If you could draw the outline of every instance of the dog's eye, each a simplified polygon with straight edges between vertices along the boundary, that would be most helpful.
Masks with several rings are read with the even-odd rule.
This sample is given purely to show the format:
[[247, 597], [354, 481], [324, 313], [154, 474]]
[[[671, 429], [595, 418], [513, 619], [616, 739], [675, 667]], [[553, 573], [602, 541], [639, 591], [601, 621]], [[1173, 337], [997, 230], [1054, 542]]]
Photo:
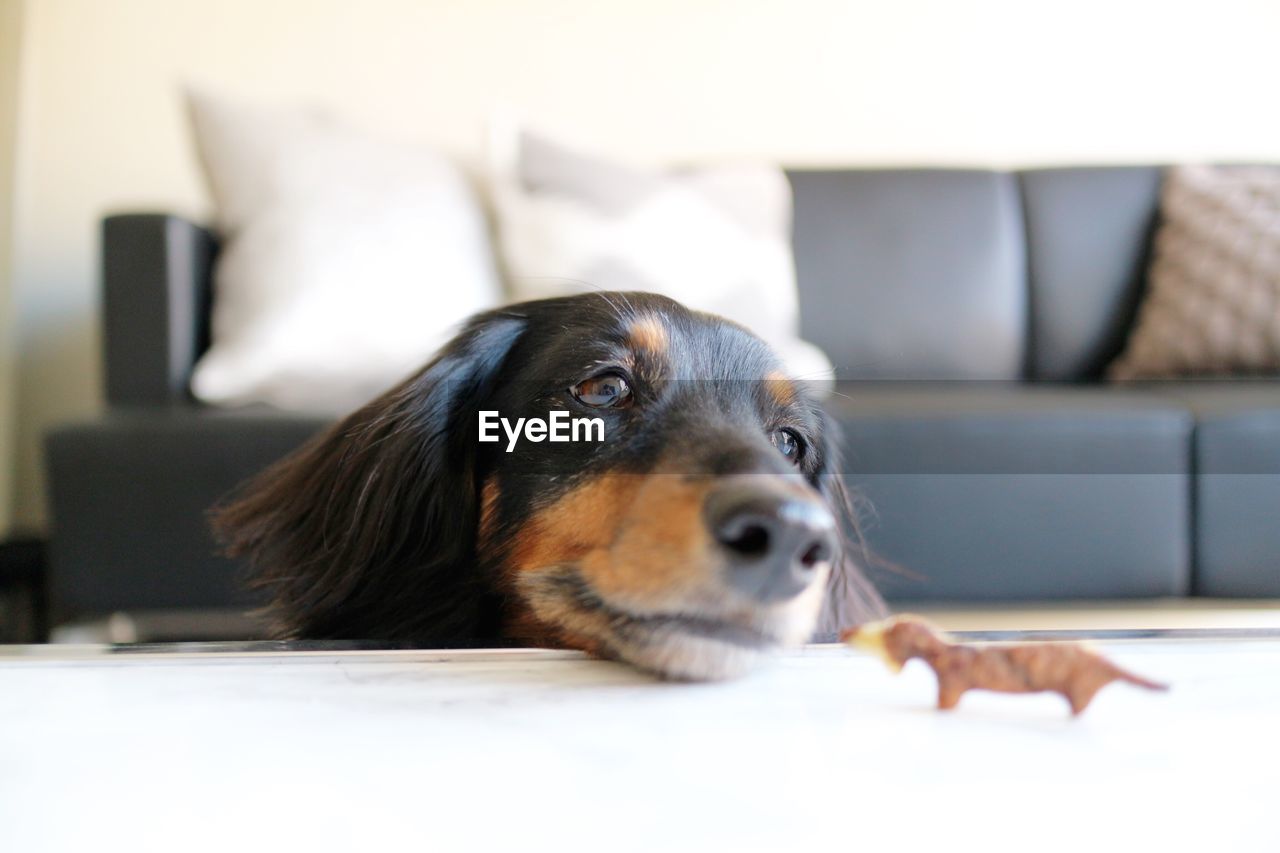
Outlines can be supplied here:
[[625, 378], [616, 373], [605, 373], [582, 382], [572, 387], [569, 392], [580, 402], [588, 406], [599, 408], [616, 408], [626, 405], [632, 395], [629, 384]]
[[794, 462], [798, 462], [801, 457], [803, 449], [803, 442], [793, 430], [784, 428], [776, 430], [770, 436], [773, 444], [784, 456]]

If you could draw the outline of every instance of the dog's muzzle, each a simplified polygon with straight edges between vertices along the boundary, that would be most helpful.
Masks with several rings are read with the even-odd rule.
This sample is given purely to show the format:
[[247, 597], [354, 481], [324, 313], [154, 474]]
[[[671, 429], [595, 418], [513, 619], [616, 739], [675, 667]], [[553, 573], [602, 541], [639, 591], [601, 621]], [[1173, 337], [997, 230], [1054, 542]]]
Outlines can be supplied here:
[[803, 592], [815, 580], [819, 567], [832, 559], [837, 547], [837, 528], [835, 518], [821, 502], [758, 482], [726, 484], [711, 492], [704, 502], [704, 519], [711, 534], [720, 547], [728, 563], [726, 582], [736, 591], [762, 604], [774, 604], [791, 599]]

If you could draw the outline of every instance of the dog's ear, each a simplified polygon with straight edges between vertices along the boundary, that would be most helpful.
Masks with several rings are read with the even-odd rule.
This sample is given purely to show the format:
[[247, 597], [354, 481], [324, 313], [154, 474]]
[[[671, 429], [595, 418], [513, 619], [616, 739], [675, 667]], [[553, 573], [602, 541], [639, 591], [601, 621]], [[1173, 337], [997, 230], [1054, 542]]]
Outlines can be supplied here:
[[842, 630], [887, 616], [888, 609], [882, 598], [866, 575], [865, 568], [886, 563], [871, 552], [862, 534], [860, 513], [843, 477], [840, 428], [833, 418], [822, 411], [821, 466], [817, 476], [817, 485], [841, 527], [839, 552], [833, 562], [823, 606], [814, 637], [817, 642], [833, 642]]
[[419, 373], [363, 407], [247, 483], [211, 514], [215, 533], [231, 556], [247, 558], [252, 574], [251, 585], [265, 591], [278, 635], [288, 638], [455, 641], [473, 636], [481, 594], [473, 563], [478, 498], [474, 470], [476, 451], [474, 409], [488, 396], [507, 355], [525, 327], [522, 318], [498, 311], [478, 316]]

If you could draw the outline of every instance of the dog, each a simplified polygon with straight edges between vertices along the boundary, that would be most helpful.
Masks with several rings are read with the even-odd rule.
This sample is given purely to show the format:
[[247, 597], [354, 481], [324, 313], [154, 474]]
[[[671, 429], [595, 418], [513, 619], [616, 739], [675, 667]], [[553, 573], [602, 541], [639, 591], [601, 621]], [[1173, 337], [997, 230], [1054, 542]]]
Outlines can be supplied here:
[[[852, 521], [848, 494], [841, 484], [836, 428], [802, 383], [789, 380], [769, 346], [739, 325], [651, 293], [600, 292], [510, 305], [475, 316], [423, 369], [248, 482], [212, 514], [215, 531], [230, 556], [246, 559], [280, 638], [394, 641], [428, 647], [523, 645], [579, 649], [601, 658], [621, 660], [670, 679], [707, 680], [737, 676], [770, 652], [886, 614], [883, 603], [857, 564], [843, 529]], [[582, 418], [602, 440], [550, 441], [529, 423]], [[525, 424], [523, 439], [511, 433], [510, 423]], [[508, 432], [492, 440], [499, 416]]]

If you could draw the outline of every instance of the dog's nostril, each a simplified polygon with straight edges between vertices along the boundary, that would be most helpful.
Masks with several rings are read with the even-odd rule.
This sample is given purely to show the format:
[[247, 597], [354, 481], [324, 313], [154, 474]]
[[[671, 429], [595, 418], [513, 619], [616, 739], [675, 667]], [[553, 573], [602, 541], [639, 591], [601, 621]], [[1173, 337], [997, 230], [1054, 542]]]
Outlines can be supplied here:
[[830, 559], [830, 550], [824, 542], [817, 542], [813, 544], [800, 555], [799, 560], [800, 565], [805, 568], [812, 568], [817, 565]]
[[743, 556], [752, 557], [759, 557], [768, 553], [770, 544], [770, 535], [768, 529], [760, 523], [747, 523], [739, 526], [737, 531], [722, 530], [718, 538], [722, 545]]
[[808, 589], [817, 577], [818, 567], [834, 557], [836, 546], [836, 522], [829, 510], [815, 499], [797, 495], [771, 484], [747, 483], [723, 485], [708, 495], [703, 510], [708, 531], [719, 547], [725, 560], [726, 582], [733, 589], [763, 604], [773, 604], [791, 599]]

